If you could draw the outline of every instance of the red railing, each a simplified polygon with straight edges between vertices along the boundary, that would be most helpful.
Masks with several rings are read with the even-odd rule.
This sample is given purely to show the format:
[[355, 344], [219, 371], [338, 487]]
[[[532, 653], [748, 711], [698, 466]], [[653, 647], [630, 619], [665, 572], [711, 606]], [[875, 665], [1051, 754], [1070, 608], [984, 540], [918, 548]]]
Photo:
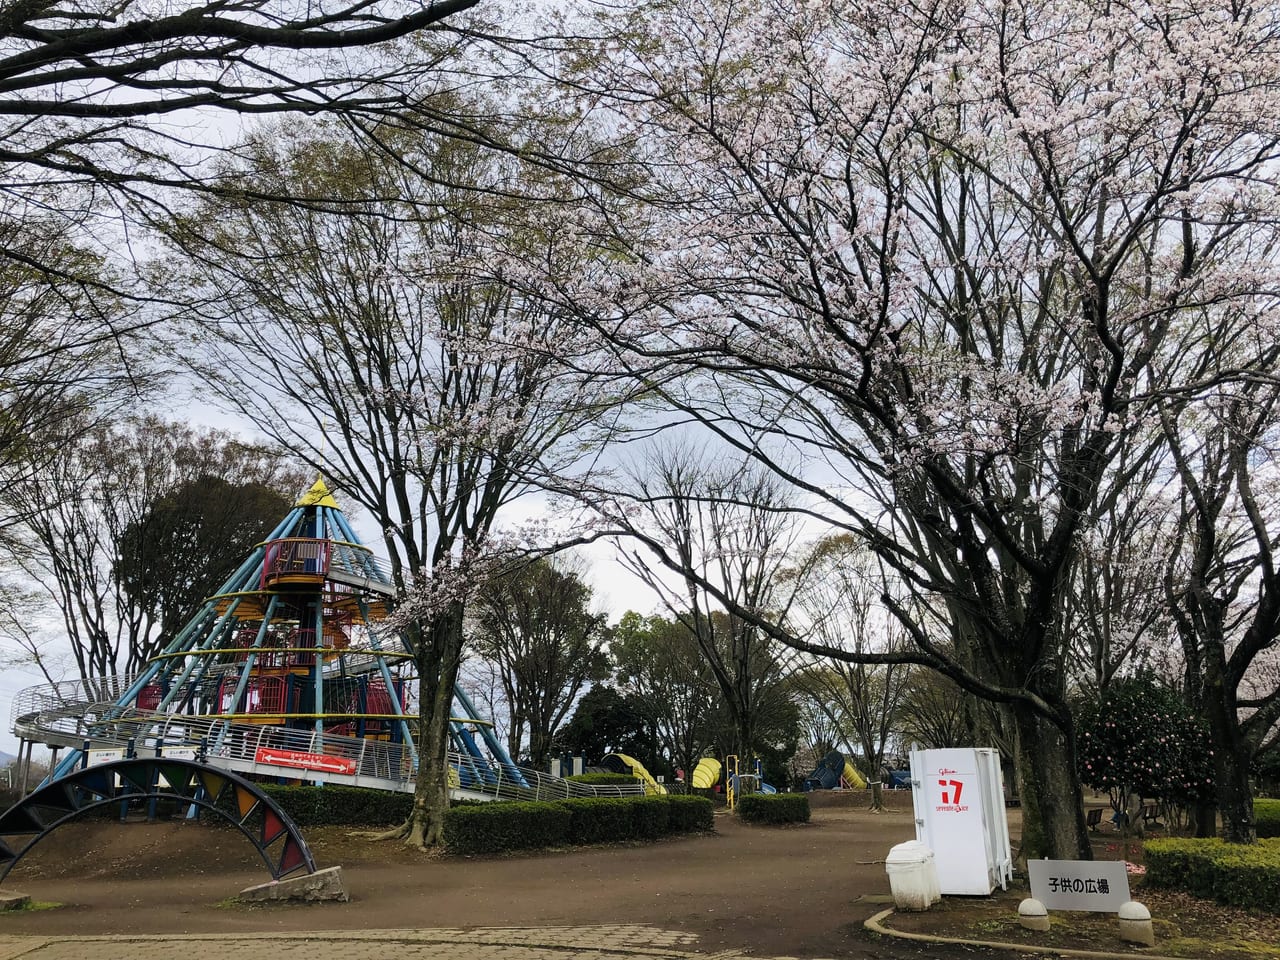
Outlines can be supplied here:
[[219, 690], [219, 712], [225, 714], [231, 713], [250, 714], [256, 713], [271, 714], [286, 713], [286, 683], [283, 677], [251, 677], [246, 685], [243, 700], [243, 707], [238, 710], [234, 698], [237, 681], [233, 678], [224, 679]]
[[323, 539], [309, 538], [289, 538], [267, 542], [260, 581], [260, 586], [265, 589], [281, 581], [302, 582], [322, 582], [329, 570], [331, 542]]

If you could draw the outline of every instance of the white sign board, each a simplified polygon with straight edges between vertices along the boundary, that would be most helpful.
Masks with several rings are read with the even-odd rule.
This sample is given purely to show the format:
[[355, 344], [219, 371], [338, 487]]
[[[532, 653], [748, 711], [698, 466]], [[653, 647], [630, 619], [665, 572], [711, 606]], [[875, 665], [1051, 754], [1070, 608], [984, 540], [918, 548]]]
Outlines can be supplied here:
[[94, 766], [104, 764], [123, 759], [125, 752], [123, 749], [92, 749], [87, 752], [86, 766]]
[[196, 748], [190, 747], [184, 747], [168, 746], [161, 749], [161, 753], [162, 757], [185, 760], [195, 760], [197, 753]]
[[1069, 910], [1117, 913], [1122, 905], [1130, 900], [1128, 877], [1124, 861], [1089, 861], [1027, 860], [1032, 897], [1042, 902], [1047, 910]]

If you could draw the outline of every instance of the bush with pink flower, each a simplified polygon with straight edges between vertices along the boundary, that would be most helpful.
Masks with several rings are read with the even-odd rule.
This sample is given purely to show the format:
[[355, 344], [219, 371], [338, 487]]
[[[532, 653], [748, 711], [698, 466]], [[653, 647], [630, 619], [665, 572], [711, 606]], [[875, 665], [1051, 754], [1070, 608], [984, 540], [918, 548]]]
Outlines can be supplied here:
[[1080, 711], [1078, 727], [1078, 757], [1082, 782], [1091, 788], [1108, 793], [1115, 811], [1129, 810], [1131, 798], [1144, 798], [1182, 807], [1214, 797], [1212, 754], [1208, 731], [1179, 693], [1147, 674], [1113, 681], [1096, 700], [1085, 703]]

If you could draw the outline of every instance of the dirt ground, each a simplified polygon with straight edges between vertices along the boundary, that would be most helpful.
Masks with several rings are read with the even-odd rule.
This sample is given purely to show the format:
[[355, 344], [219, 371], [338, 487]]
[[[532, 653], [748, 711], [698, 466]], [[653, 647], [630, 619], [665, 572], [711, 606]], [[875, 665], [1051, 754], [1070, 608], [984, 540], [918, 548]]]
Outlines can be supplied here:
[[[715, 835], [492, 858], [427, 857], [395, 843], [373, 843], [343, 828], [305, 831], [319, 866], [342, 865], [351, 903], [248, 908], [228, 902], [240, 889], [269, 879], [260, 858], [236, 830], [199, 824], [71, 824], [52, 834], [19, 864], [4, 885], [63, 907], [0, 916], [0, 934], [129, 934], [270, 932], [418, 927], [543, 926], [639, 922], [699, 935], [699, 951], [741, 949], [765, 956], [864, 958], [1008, 956], [983, 950], [907, 943], [867, 933], [861, 923], [890, 902], [883, 859], [891, 846], [914, 836], [908, 795], [891, 796], [892, 809], [873, 814], [861, 794], [815, 795], [813, 820], [809, 825], [781, 828], [746, 826], [727, 814], [717, 814]], [[1008, 923], [1025, 891], [1012, 890], [997, 898], [948, 899], [945, 910], [893, 918], [894, 927], [986, 940], [1018, 940], [1019, 928]], [[1212, 905], [1164, 900], [1152, 913], [1179, 913], [1197, 943], [1225, 944], [1227, 931], [1253, 930], [1257, 937], [1280, 943], [1280, 920], [1239, 914], [1223, 919]], [[1054, 945], [1114, 948], [1110, 919], [1098, 931], [1082, 934], [1057, 928]], [[1250, 948], [1241, 952], [1183, 954], [1224, 958], [1280, 956]], [[1176, 918], [1163, 929], [1160, 948], [1183, 933]], [[1101, 840], [1098, 856], [1135, 855]]]

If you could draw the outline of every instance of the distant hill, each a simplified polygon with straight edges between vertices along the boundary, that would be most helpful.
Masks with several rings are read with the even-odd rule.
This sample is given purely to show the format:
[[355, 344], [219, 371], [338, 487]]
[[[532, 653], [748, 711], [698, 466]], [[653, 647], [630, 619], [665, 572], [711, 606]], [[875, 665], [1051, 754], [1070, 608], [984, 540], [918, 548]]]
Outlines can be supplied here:
[[0, 750], [0, 767], [4, 767], [14, 762], [19, 758], [6, 752]]

